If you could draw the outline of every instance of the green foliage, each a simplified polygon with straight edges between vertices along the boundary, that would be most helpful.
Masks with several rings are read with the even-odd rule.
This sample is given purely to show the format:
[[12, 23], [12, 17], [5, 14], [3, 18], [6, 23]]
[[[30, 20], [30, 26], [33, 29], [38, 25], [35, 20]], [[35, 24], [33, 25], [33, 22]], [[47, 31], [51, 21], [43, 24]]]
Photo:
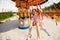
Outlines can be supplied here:
[[0, 21], [13, 16], [13, 13], [11, 12], [4, 12], [0, 13]]
[[56, 4], [55, 3], [49, 7], [44, 8], [43, 11], [48, 11], [49, 10], [54, 11], [55, 9], [54, 8], [54, 4], [56, 6], [59, 11], [60, 9], [60, 2]]

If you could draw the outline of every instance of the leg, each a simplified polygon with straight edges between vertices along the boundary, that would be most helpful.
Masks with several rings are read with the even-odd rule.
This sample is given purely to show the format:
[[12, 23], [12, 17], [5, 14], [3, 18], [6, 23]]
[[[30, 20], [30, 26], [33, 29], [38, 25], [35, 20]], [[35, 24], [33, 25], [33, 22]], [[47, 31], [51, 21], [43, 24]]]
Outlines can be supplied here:
[[29, 26], [31, 26], [30, 19], [31, 18], [28, 18], [28, 22]]
[[57, 23], [56, 21], [56, 25], [59, 25]]
[[28, 32], [27, 39], [25, 40], [28, 40], [29, 37], [31, 39], [32, 34], [31, 36], [32, 27], [30, 27]]
[[47, 30], [43, 28], [42, 30], [49, 36], [51, 35], [46, 31]]
[[26, 40], [28, 40], [28, 38], [30, 38], [31, 38], [32, 34], [31, 36], [32, 26], [29, 18], [28, 21], [30, 27], [28, 33], [27, 37], [28, 35], [28, 37]]
[[29, 35], [28, 33], [29, 37], [30, 39], [32, 35], [31, 36], [32, 26], [29, 30]]
[[[32, 35], [31, 36], [32, 26], [31, 22], [29, 22], [30, 26], [29, 31], [30, 39]], [[29, 21], [30, 21], [30, 20], [29, 19]]]
[[38, 28], [38, 24], [36, 22], [36, 26], [37, 36], [37, 40], [38, 40], [38, 37], [40, 39]]
[[51, 35], [46, 31], [47, 30], [43, 28], [44, 24], [42, 23], [40, 23], [40, 26], [43, 31], [47, 33], [48, 37], [49, 36]]

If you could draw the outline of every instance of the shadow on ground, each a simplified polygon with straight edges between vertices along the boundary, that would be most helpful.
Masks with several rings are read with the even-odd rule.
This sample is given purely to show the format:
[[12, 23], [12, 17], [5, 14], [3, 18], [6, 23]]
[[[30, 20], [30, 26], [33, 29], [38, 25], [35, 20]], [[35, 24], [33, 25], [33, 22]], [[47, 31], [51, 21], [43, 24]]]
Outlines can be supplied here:
[[0, 33], [9, 31], [14, 29], [18, 27], [18, 20], [11, 20], [13, 21], [2, 23], [4, 24], [0, 24]]

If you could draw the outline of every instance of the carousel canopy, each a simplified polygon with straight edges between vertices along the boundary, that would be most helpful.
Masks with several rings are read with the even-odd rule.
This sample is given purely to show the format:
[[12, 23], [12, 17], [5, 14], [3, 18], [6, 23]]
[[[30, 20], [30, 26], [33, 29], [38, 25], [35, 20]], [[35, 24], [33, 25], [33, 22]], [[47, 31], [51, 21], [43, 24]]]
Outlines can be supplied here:
[[16, 7], [18, 7], [29, 8], [31, 6], [35, 6], [40, 5], [48, 1], [49, 0], [11, 0], [16, 3]]

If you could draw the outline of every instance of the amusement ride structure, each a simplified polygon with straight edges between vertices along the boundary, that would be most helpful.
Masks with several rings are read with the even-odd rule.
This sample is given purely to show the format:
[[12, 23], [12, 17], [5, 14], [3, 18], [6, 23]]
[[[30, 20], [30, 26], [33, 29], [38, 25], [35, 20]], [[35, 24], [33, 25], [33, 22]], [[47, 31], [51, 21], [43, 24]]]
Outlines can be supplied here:
[[[37, 17], [35, 14], [37, 13], [35, 11], [37, 11], [39, 13], [37, 14], [39, 17], [38, 19], [40, 18], [42, 20], [41, 17], [44, 17], [41, 15], [41, 10], [38, 9], [38, 5], [40, 5], [48, 1], [48, 0], [12, 0], [13, 2], [15, 2], [16, 5], [15, 6], [18, 8], [18, 16], [19, 16], [19, 25], [18, 25], [19, 27], [18, 27], [19, 29], [23, 29], [23, 30], [29, 28], [29, 34], [31, 38], [31, 29], [33, 28], [31, 27], [32, 25], [31, 24], [36, 25], [36, 30], [37, 30], [37, 40], [38, 40], [39, 36], [38, 26], [37, 26], [38, 25], [36, 21], [36, 18], [35, 17]], [[35, 14], [32, 14], [31, 11], [30, 12], [28, 11], [30, 7], [30, 6], [37, 6], [37, 9], [31, 10], [34, 11]], [[32, 18], [31, 16], [31, 14], [36, 16], [33, 16], [34, 22], [33, 23], [31, 23], [31, 18]], [[42, 22], [40, 22], [40, 26], [42, 26], [42, 24], [41, 24]], [[41, 6], [39, 6], [40, 8], [41, 9]], [[40, 17], [41, 16], [41, 17]], [[39, 21], [39, 20], [38, 20]]]
[[[16, 7], [18, 8], [18, 13], [20, 21], [21, 19], [20, 23], [23, 19], [23, 23], [25, 26], [24, 22], [25, 24], [24, 19], [28, 18], [27, 19], [31, 18], [30, 17], [30, 12], [29, 14], [28, 10], [30, 7], [31, 6], [37, 6], [37, 8], [39, 4], [40, 5], [48, 1], [49, 0], [11, 0], [16, 3]], [[23, 27], [20, 29], [25, 29], [27, 27]], [[40, 8], [41, 10], [41, 7]]]

